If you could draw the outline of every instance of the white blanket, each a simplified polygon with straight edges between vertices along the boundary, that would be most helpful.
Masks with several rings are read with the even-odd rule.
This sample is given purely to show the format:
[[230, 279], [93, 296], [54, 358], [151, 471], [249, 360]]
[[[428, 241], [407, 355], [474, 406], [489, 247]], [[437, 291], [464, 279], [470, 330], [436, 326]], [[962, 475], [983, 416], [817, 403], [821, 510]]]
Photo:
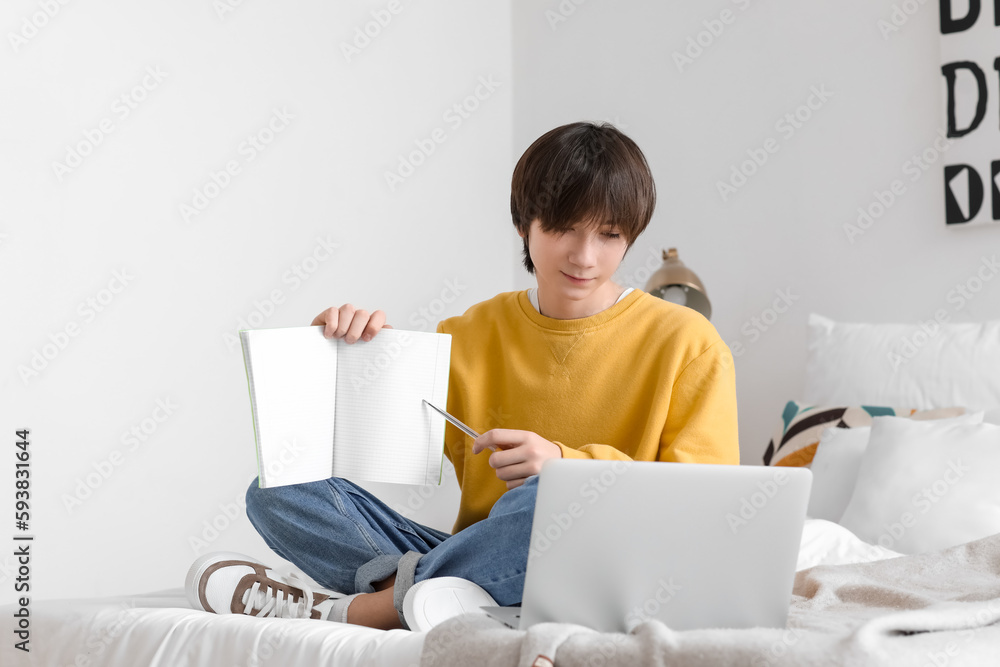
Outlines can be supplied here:
[[478, 667], [568, 665], [677, 665], [685, 667], [715, 666], [928, 665], [943, 667], [1000, 665], [1000, 534], [936, 553], [875, 560], [879, 554], [867, 546], [873, 562], [821, 565], [797, 572], [787, 628], [723, 629], [675, 632], [656, 620], [641, 624], [630, 634], [595, 632], [577, 625], [542, 623], [525, 632], [512, 630], [489, 618], [475, 613], [457, 617], [432, 629], [425, 639], [421, 666], [473, 664]]

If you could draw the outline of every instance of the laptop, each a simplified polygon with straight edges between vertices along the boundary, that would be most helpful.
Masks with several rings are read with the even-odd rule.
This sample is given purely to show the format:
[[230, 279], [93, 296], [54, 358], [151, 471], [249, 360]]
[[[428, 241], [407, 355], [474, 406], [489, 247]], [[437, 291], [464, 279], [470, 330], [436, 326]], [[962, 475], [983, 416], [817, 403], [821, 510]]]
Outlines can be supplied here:
[[487, 614], [518, 630], [543, 622], [575, 623], [603, 632], [629, 632], [644, 621], [656, 619], [675, 630], [718, 628], [785, 627], [812, 479], [811, 470], [800, 468], [681, 463], [580, 460], [547, 460], [540, 472], [521, 607], [482, 607]]

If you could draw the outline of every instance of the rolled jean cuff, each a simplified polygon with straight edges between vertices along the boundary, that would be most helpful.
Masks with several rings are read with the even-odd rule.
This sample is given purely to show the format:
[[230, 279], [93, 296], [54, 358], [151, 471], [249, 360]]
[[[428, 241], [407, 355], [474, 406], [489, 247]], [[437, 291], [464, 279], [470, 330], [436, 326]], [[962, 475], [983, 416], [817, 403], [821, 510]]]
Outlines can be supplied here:
[[394, 588], [393, 603], [403, 627], [410, 630], [404, 618], [403, 607], [403, 603], [405, 596], [408, 591], [414, 584], [415, 572], [418, 561], [424, 554], [418, 552], [410, 551], [398, 558]]
[[357, 570], [355, 578], [355, 593], [370, 593], [375, 592], [372, 583], [384, 580], [396, 572], [401, 556], [397, 554], [382, 554], [365, 563]]

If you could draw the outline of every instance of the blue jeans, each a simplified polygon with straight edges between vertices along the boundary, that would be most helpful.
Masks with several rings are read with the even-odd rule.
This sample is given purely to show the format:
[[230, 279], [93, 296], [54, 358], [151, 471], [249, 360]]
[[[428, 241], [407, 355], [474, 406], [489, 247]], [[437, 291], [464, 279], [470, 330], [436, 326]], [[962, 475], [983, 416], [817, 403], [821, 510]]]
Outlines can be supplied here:
[[273, 551], [292, 563], [325, 588], [347, 594], [374, 592], [373, 584], [395, 574], [394, 603], [402, 621], [402, 600], [412, 583], [435, 577], [454, 576], [474, 582], [486, 590], [502, 607], [521, 603], [538, 478], [532, 475], [520, 486], [505, 493], [494, 505], [488, 517], [452, 535], [409, 520], [360, 487], [342, 478], [262, 489], [255, 478], [246, 492], [246, 512], [252, 524]]

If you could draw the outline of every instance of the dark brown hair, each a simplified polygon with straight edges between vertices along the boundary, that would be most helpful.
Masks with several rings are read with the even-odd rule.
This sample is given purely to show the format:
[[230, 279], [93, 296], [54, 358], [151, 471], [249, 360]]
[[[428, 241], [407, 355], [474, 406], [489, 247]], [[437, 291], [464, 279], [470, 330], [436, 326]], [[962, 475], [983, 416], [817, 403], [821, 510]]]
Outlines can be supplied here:
[[[511, 213], [514, 226], [526, 235], [534, 219], [539, 219], [541, 230], [548, 232], [567, 231], [578, 223], [597, 226], [612, 225], [618, 227], [629, 248], [649, 223], [655, 206], [655, 188], [651, 172], [642, 152], [633, 141], [610, 123], [577, 122], [558, 127], [539, 137], [522, 155], [513, 172], [511, 188]], [[529, 255], [527, 235], [523, 240], [523, 261], [528, 272], [534, 274], [534, 266]]]

